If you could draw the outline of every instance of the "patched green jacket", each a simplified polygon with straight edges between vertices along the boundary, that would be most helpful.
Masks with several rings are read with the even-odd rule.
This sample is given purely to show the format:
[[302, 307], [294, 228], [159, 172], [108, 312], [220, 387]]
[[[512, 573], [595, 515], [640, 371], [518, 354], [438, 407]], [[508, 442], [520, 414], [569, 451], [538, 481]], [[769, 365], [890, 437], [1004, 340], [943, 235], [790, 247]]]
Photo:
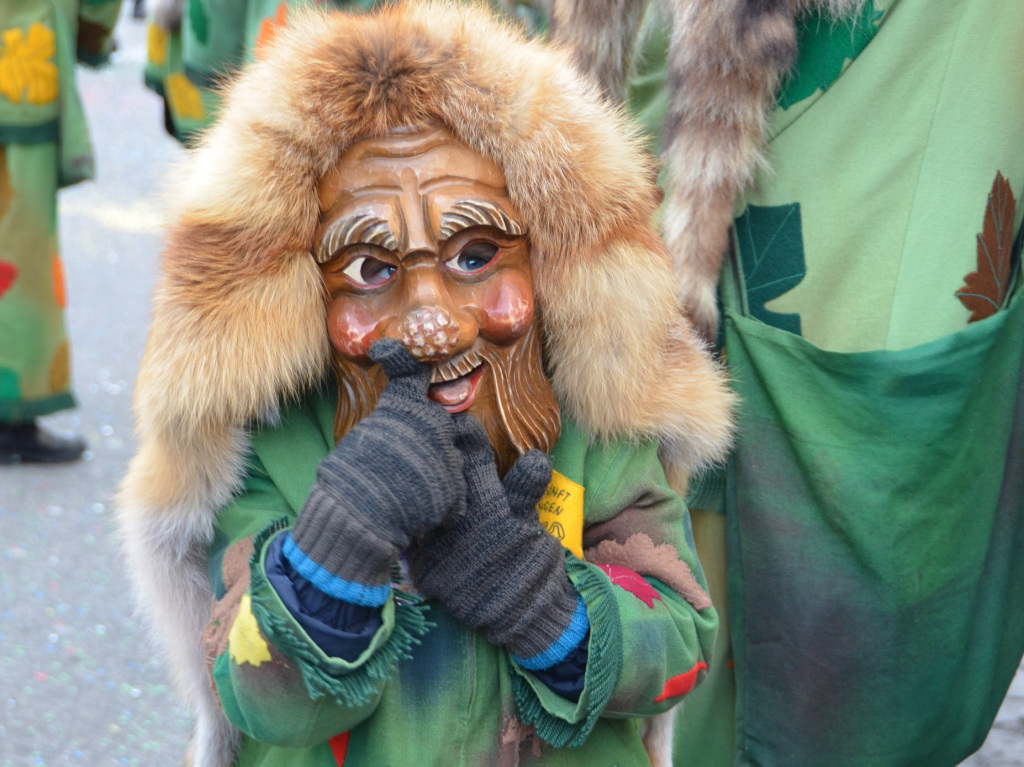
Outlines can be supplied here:
[[111, 35], [122, 0], [4, 0], [0, 5], [0, 145], [54, 143], [60, 148], [59, 186], [64, 187], [93, 177], [93, 160], [90, 140], [75, 83], [75, 62], [97, 65], [104, 64], [113, 47]]
[[554, 467], [573, 494], [583, 494], [583, 560], [566, 550], [566, 572], [586, 604], [591, 630], [584, 688], [577, 704], [561, 697], [511, 660], [508, 652], [458, 624], [441, 605], [402, 590], [399, 570], [380, 627], [369, 648], [353, 663], [325, 655], [293, 618], [267, 580], [262, 561], [271, 540], [291, 525], [314, 481], [318, 462], [333, 448], [334, 391], [326, 391], [289, 410], [278, 427], [252, 432], [250, 463], [242, 492], [219, 514], [217, 535], [208, 552], [215, 597], [212, 619], [203, 637], [214, 685], [228, 719], [245, 734], [238, 765], [418, 767], [468, 765], [649, 765], [640, 737], [640, 718], [668, 710], [704, 678], [719, 619], [707, 596], [704, 575], [695, 557], [687, 509], [665, 480], [655, 444], [617, 443], [590, 446], [580, 429], [566, 420], [552, 455]]

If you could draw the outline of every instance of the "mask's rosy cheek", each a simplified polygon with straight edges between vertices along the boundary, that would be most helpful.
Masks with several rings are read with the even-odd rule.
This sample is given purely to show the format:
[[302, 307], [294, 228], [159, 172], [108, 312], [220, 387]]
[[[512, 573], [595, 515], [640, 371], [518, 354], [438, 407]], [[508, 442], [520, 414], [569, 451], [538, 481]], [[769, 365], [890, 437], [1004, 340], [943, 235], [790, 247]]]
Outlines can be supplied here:
[[372, 343], [380, 338], [379, 330], [381, 319], [373, 315], [364, 307], [342, 300], [335, 300], [328, 309], [327, 324], [328, 335], [333, 348], [341, 355], [350, 360], [364, 363], [369, 361], [368, 352]]
[[488, 340], [495, 343], [505, 345], [513, 343], [525, 334], [533, 320], [534, 314], [534, 303], [532, 286], [528, 275], [516, 271], [506, 270], [500, 274], [500, 279], [492, 281], [479, 304], [480, 313], [479, 320], [481, 335]]

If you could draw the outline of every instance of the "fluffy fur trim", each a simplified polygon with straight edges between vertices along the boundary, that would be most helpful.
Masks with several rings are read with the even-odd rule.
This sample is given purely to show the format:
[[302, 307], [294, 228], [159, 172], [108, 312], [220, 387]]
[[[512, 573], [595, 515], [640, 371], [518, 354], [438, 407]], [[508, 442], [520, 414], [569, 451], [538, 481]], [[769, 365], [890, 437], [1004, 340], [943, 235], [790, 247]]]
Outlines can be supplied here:
[[[857, 13], [865, 0], [663, 0], [673, 28], [666, 62], [669, 103], [664, 129], [663, 158], [668, 170], [663, 234], [677, 275], [677, 294], [697, 328], [706, 338], [714, 338], [718, 324], [716, 290], [718, 276], [727, 245], [735, 195], [751, 183], [758, 168], [767, 168], [763, 136], [779, 81], [788, 73], [796, 54], [796, 14], [812, 8], [823, 9], [835, 19]], [[609, 77], [627, 75], [621, 53], [630, 49], [635, 26], [618, 17], [625, 0], [556, 0], [554, 37], [577, 47], [577, 61], [613, 94], [621, 92], [622, 82], [608, 82]]]
[[498, 24], [487, 10], [446, 2], [407, 2], [362, 17], [313, 11], [276, 37], [265, 58], [246, 68], [225, 91], [221, 117], [189, 156], [178, 184], [147, 349], [135, 391], [140, 448], [120, 489], [120, 523], [140, 601], [165, 641], [182, 691], [200, 716], [193, 748], [197, 767], [227, 765], [235, 742], [210, 689], [197, 637], [210, 611], [203, 559], [217, 512], [236, 489], [242, 470], [241, 428], [251, 419], [274, 420], [280, 400], [297, 394], [329, 372], [323, 285], [310, 251], [319, 216], [317, 183], [355, 140], [387, 134], [395, 126], [441, 126], [504, 169], [509, 196], [529, 226], [537, 299], [555, 391], [567, 412], [596, 438], [657, 437], [671, 472], [684, 472], [724, 457], [731, 431], [732, 397], [721, 373], [677, 307], [665, 248], [650, 227], [658, 198], [650, 159], [627, 121], [572, 64], [569, 50], [546, 47]]

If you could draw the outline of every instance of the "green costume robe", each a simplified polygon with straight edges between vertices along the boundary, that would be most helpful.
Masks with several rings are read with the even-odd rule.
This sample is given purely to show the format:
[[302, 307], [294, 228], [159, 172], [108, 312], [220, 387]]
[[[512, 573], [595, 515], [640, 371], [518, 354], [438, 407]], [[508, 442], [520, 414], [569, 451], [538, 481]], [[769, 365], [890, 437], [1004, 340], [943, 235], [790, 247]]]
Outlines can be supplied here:
[[[699, 551], [719, 607], [729, 606], [709, 682], [693, 694], [676, 726], [677, 765], [885, 766], [957, 764], [983, 742], [1024, 649], [1024, 560], [1019, 556], [1024, 540], [1024, 305], [1018, 295], [1024, 184], [1024, 93], [1020, 52], [1024, 7], [1018, 0], [874, 0], [854, 20], [836, 24], [815, 14], [801, 20], [799, 62], [782, 89], [768, 131], [771, 173], [762, 173], [735, 209], [735, 257], [722, 272], [723, 349], [742, 402], [738, 443], [727, 472], [696, 487], [693, 499]], [[648, 18], [647, 61], [634, 83], [631, 104], [656, 139], [664, 109], [664, 26]]]
[[111, 49], [110, 36], [121, 0], [6, 0], [0, 6], [0, 421], [26, 420], [75, 405], [70, 389], [70, 353], [64, 320], [65, 291], [56, 230], [58, 189], [92, 177], [93, 163], [87, 128], [75, 86], [75, 61], [100, 65]]
[[555, 470], [579, 486], [571, 491], [582, 495], [584, 529], [582, 543], [589, 561], [602, 559], [595, 547], [605, 540], [646, 539], [652, 546], [631, 563], [646, 575], [621, 565], [586, 563], [566, 551], [566, 572], [586, 604], [591, 628], [585, 686], [577, 704], [561, 697], [513, 662], [507, 652], [458, 624], [441, 605], [402, 591], [404, 579], [396, 572], [395, 587], [383, 611], [383, 624], [366, 652], [353, 663], [325, 655], [285, 608], [268, 581], [261, 561], [272, 538], [287, 529], [304, 503], [320, 460], [332, 449], [335, 393], [331, 390], [290, 410], [279, 427], [255, 432], [244, 489], [219, 515], [216, 537], [208, 553], [216, 603], [204, 640], [217, 693], [228, 719], [245, 733], [238, 765], [309, 767], [409, 765], [436, 767], [512, 765], [649, 765], [640, 737], [640, 718], [666, 711], [703, 678], [718, 620], [705, 592], [706, 582], [696, 559], [686, 506], [667, 485], [654, 443], [593, 446], [573, 423], [566, 421], [552, 455]]

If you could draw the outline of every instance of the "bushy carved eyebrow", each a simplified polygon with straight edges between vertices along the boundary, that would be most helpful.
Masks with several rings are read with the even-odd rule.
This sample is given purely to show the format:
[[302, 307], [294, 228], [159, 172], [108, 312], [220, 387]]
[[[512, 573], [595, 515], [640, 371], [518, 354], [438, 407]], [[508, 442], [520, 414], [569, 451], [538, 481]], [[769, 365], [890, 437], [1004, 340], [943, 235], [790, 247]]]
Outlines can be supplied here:
[[454, 204], [451, 210], [443, 213], [440, 219], [439, 238], [443, 242], [461, 230], [475, 226], [488, 226], [496, 228], [511, 236], [521, 236], [525, 234], [525, 227], [519, 222], [511, 218], [495, 205], [477, 200], [463, 200]]
[[340, 218], [330, 225], [322, 237], [315, 254], [316, 263], [322, 264], [331, 260], [344, 248], [352, 244], [361, 243], [375, 245], [395, 252], [398, 248], [398, 240], [392, 231], [388, 222], [371, 213]]

